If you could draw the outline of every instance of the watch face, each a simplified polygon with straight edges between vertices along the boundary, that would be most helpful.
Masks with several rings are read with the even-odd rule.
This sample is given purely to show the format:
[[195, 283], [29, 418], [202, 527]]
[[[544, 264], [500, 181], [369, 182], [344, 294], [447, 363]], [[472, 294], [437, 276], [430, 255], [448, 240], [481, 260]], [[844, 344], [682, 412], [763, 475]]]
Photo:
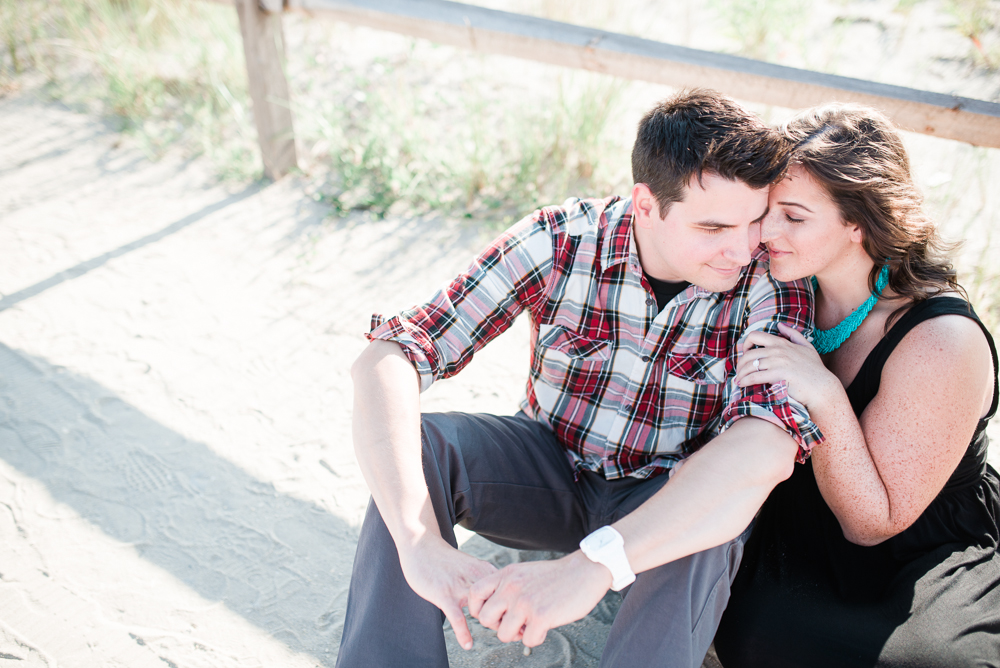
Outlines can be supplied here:
[[606, 547], [612, 543], [614, 537], [607, 534], [603, 533], [594, 536], [594, 550], [600, 550]]
[[608, 527], [605, 527], [595, 532], [589, 537], [592, 542], [593, 548], [595, 550], [600, 550], [614, 543], [618, 535], [612, 530], [604, 530]]

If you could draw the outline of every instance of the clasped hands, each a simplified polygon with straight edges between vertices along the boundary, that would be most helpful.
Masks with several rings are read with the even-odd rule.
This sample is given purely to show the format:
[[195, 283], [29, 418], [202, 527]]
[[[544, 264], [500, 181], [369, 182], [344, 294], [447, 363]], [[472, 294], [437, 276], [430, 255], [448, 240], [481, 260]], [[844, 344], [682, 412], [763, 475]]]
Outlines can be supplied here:
[[470, 614], [484, 626], [496, 631], [498, 639], [504, 642], [521, 641], [527, 648], [541, 645], [550, 629], [581, 619], [591, 611], [606, 593], [612, 583], [611, 572], [605, 567], [591, 561], [579, 551], [555, 560], [511, 564], [499, 570], [493, 565], [453, 548], [440, 538], [430, 538], [420, 545], [400, 553], [400, 562], [407, 581], [416, 593], [442, 610], [454, 631], [460, 646], [467, 650], [472, 648], [473, 642], [462, 608], [468, 607]]

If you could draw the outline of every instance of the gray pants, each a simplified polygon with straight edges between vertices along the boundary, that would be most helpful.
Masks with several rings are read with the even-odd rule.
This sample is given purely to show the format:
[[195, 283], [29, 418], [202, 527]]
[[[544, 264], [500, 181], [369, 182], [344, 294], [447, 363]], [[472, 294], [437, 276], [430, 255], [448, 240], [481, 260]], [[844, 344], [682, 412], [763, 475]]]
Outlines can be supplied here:
[[[655, 493], [668, 478], [605, 480], [600, 474], [584, 473], [577, 479], [561, 445], [547, 427], [522, 415], [505, 417], [449, 413], [422, 416], [423, 469], [442, 536], [455, 546], [454, 524], [459, 524], [500, 545], [521, 549], [573, 552], [585, 535], [628, 514]], [[740, 561], [747, 532], [729, 543], [639, 574], [625, 594], [601, 660], [601, 667], [659, 666], [693, 668], [700, 666], [728, 601], [730, 585]], [[370, 502], [359, 540], [337, 666], [341, 668], [446, 667], [448, 663], [443, 630], [444, 614], [412, 591], [402, 576], [395, 545], [374, 503]]]

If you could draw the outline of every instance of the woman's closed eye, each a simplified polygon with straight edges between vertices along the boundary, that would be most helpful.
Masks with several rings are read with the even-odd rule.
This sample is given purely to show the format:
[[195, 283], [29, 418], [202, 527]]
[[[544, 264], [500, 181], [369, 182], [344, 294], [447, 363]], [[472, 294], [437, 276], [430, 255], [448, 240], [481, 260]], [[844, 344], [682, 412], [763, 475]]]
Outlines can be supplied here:
[[799, 218], [795, 218], [790, 215], [786, 212], [784, 215], [787, 221], [794, 223], [799, 223], [803, 222], [804, 219]]

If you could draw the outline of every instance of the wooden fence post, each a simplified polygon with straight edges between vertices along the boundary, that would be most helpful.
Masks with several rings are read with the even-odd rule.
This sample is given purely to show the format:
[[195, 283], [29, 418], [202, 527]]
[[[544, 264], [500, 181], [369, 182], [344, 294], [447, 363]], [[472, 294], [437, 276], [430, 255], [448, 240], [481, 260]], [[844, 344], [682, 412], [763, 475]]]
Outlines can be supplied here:
[[247, 68], [249, 87], [265, 172], [270, 178], [277, 180], [297, 166], [291, 108], [287, 82], [282, 67], [284, 59], [284, 45], [281, 20], [281, 1], [267, 0], [262, 6], [278, 10], [272, 13], [264, 10], [257, 0], [236, 0]]

